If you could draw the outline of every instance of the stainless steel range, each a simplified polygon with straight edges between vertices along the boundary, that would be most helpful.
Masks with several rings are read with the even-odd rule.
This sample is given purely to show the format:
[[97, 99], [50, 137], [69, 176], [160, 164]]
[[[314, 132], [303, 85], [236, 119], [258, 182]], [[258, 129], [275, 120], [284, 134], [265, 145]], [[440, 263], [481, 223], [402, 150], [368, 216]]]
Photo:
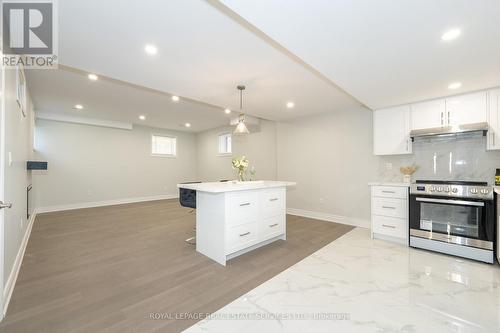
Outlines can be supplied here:
[[494, 263], [495, 218], [494, 213], [494, 200], [493, 188], [482, 182], [442, 181], [431, 181], [419, 180], [410, 186], [410, 246], [464, 257], [490, 263]]

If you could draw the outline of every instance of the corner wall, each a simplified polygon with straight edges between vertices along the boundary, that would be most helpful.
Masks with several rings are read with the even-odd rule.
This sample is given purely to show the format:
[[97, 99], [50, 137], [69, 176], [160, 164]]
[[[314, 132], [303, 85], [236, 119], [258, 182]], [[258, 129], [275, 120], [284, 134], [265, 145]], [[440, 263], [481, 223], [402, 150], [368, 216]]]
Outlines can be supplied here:
[[288, 191], [287, 202], [290, 212], [360, 226], [369, 227], [370, 211], [370, 193], [367, 182], [374, 181], [378, 173], [378, 157], [373, 155], [372, 142], [372, 111], [364, 108], [360, 108], [349, 111], [331, 113], [297, 119], [291, 122], [282, 122], [277, 125], [278, 179], [283, 180], [297, 181], [297, 186]]
[[248, 135], [238, 136], [232, 135], [232, 154], [223, 156], [218, 155], [218, 135], [224, 133], [231, 133], [235, 127], [223, 127], [199, 133], [197, 137], [198, 154], [197, 173], [199, 181], [209, 181], [230, 180], [237, 179], [237, 172], [231, 167], [231, 162], [234, 157], [245, 155], [250, 160], [250, 166], [254, 166], [256, 170], [256, 179], [274, 180], [277, 179], [276, 144], [277, 140], [276, 135], [276, 123], [272, 121], [261, 120], [261, 128], [259, 132], [255, 132]]

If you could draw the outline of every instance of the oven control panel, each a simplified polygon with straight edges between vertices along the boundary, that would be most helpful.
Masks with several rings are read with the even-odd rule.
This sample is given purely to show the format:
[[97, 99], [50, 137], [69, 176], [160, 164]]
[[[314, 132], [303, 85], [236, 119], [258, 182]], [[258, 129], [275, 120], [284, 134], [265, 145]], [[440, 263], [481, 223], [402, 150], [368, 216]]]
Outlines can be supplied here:
[[455, 197], [477, 199], [489, 200], [493, 200], [494, 195], [493, 192], [493, 188], [490, 186], [481, 186], [459, 185], [452, 185], [422, 184], [411, 184], [410, 189], [410, 194], [418, 194], [434, 196], [447, 197]]

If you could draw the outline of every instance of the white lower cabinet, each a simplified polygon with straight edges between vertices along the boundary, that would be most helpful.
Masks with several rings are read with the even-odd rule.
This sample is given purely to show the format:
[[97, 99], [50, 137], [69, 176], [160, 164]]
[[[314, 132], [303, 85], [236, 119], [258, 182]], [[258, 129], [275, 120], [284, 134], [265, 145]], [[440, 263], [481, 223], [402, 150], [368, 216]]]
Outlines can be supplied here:
[[386, 240], [393, 241], [407, 245], [409, 228], [408, 223], [409, 218], [408, 195], [408, 186], [386, 186], [378, 185], [371, 188], [371, 232], [372, 238], [378, 238]]

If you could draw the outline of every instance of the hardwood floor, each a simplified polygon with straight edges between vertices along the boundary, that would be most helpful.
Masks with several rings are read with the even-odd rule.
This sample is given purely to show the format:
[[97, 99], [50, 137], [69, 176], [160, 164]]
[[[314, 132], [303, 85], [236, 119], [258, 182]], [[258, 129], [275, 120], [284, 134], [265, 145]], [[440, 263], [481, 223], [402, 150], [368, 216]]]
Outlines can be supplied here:
[[178, 204], [177, 200], [159, 201], [85, 209], [37, 215], [18, 279], [6, 317], [0, 324], [0, 332], [179, 332], [195, 323], [196, 319], [152, 319], [156, 314], [211, 313], [284, 270], [352, 229], [350, 226], [287, 215], [287, 241], [279, 241], [229, 261], [226, 268], [195, 252], [195, 247], [183, 241], [194, 234], [195, 214]]

